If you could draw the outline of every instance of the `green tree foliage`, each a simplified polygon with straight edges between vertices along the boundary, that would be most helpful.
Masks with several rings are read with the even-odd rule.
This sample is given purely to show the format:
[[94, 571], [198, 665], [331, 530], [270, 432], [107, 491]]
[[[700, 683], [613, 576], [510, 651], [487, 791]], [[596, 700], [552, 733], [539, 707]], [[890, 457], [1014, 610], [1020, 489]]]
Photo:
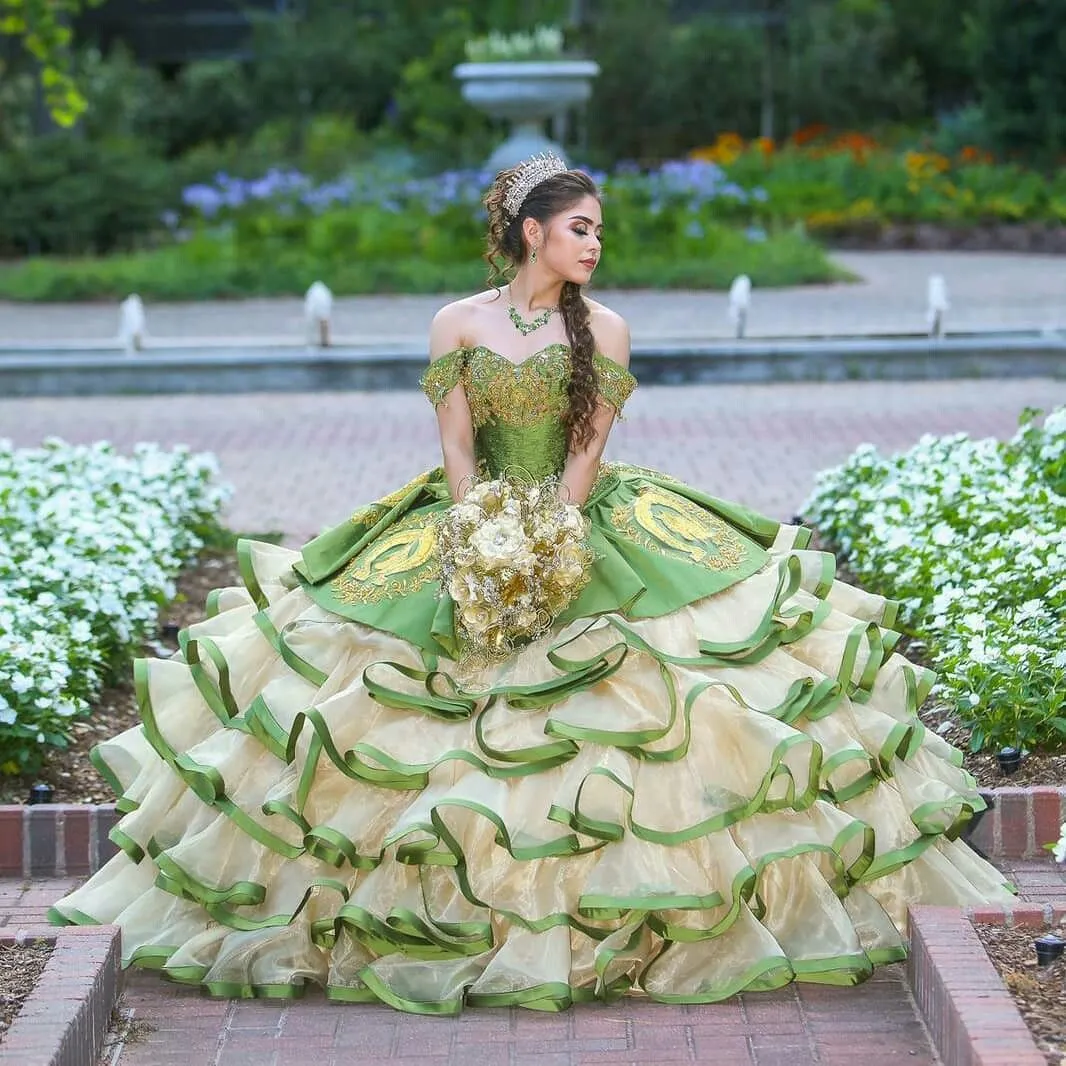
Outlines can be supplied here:
[[610, 15], [591, 24], [587, 49], [601, 66], [601, 74], [594, 84], [589, 133], [590, 146], [602, 161], [623, 158], [650, 160], [678, 154], [712, 140], [720, 129], [757, 131], [761, 88], [761, 35], [757, 26], [705, 16], [673, 23], [669, 18], [670, 0], [621, 0], [612, 6]]
[[786, 86], [787, 106], [791, 125], [825, 124], [838, 128], [860, 128], [869, 123], [869, 116], [876, 115], [883, 121], [900, 121], [920, 115], [924, 104], [921, 71], [914, 57], [900, 47], [892, 4], [878, 0], [835, 0], [802, 4], [802, 10], [795, 10], [789, 26], [789, 70]]
[[976, 11], [969, 24], [968, 40], [976, 85], [989, 133], [995, 146], [1003, 151], [1027, 154], [1050, 162], [1059, 160], [1066, 151], [1066, 0], [977, 0]]
[[[70, 46], [72, 42], [71, 24], [78, 13], [89, 6], [98, 6], [104, 0], [0, 0], [0, 33], [19, 39], [25, 49], [40, 65], [40, 77], [47, 105], [58, 125], [72, 126], [85, 109], [85, 101], [72, 75]], [[0, 74], [7, 74], [7, 70], [0, 70]]]

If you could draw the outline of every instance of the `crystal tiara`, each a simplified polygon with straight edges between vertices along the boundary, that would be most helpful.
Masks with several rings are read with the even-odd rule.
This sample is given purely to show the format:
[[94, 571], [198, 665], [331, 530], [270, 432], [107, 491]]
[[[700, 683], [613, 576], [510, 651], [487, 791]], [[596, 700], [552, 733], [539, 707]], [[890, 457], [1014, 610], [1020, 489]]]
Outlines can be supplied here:
[[535, 187], [550, 178], [569, 169], [567, 163], [550, 152], [544, 152], [521, 163], [503, 201], [504, 211], [510, 220], [517, 216], [525, 200]]

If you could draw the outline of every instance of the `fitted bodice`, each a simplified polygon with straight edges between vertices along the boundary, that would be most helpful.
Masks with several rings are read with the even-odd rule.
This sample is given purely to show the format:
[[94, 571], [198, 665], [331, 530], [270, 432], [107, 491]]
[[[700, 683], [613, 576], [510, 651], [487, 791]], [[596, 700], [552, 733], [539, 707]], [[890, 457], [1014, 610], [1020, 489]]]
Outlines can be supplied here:
[[[549, 346], [516, 363], [483, 346], [458, 348], [434, 361], [423, 376], [421, 385], [434, 406], [445, 404], [452, 390], [462, 385], [470, 410], [475, 436], [475, 456], [493, 478], [508, 469], [518, 468], [538, 480], [561, 472], [568, 452], [565, 418], [569, 405], [567, 389], [571, 374], [570, 347], [560, 343]], [[637, 383], [628, 370], [597, 353], [594, 363], [600, 397], [619, 412]]]

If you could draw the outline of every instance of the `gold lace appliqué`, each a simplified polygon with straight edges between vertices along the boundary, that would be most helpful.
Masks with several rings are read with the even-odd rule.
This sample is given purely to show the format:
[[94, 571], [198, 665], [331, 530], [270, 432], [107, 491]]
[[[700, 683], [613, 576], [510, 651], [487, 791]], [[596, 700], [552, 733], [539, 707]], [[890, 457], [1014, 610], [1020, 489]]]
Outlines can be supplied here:
[[439, 562], [436, 550], [435, 516], [416, 513], [407, 515], [364, 548], [331, 583], [332, 590], [341, 602], [351, 604], [374, 604], [418, 591], [428, 582], [439, 577]]
[[568, 346], [561, 344], [554, 344], [516, 364], [488, 348], [480, 347], [471, 349], [463, 377], [473, 425], [479, 427], [491, 420], [518, 427], [532, 427], [553, 418], [562, 419], [568, 407], [566, 384], [569, 374]]
[[599, 395], [605, 402], [614, 407], [617, 414], [621, 416], [624, 405], [637, 386], [636, 380], [630, 371], [598, 353], [594, 359]]
[[460, 382], [467, 357], [467, 349], [461, 348], [445, 354], [432, 362], [420, 378], [420, 387], [435, 407], [443, 403], [448, 393]]
[[661, 555], [686, 558], [695, 563], [716, 571], [729, 570], [741, 565], [747, 552], [744, 541], [725, 521], [682, 496], [653, 486], [647, 486], [641, 489], [636, 499], [613, 509], [611, 519], [613, 526], [642, 547]]
[[[464, 386], [474, 427], [478, 428], [491, 420], [517, 427], [528, 427], [542, 424], [549, 419], [563, 420], [569, 405], [566, 386], [571, 372], [569, 344], [560, 342], [549, 345], [517, 364], [484, 345], [457, 349], [432, 362], [421, 378], [420, 385], [434, 406], [443, 403], [448, 393], [460, 383]], [[600, 397], [621, 416], [623, 407], [638, 383], [629, 371], [596, 352], [594, 361]]]

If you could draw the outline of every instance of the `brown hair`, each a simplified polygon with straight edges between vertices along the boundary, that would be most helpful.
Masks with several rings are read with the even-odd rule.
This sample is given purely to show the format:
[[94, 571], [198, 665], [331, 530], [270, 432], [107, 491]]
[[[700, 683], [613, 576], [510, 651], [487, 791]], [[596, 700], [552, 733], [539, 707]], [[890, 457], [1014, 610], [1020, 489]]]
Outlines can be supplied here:
[[[516, 217], [509, 219], [502, 204], [518, 168], [500, 171], [484, 199], [488, 215], [487, 249], [484, 256], [489, 265], [489, 284], [496, 287], [527, 257], [522, 227], [525, 218], [533, 218], [542, 225], [586, 196], [600, 197], [599, 190], [591, 178], [582, 171], [571, 170], [555, 175], [535, 186], [523, 202]], [[593, 418], [597, 403], [598, 385], [594, 364], [595, 343], [590, 324], [590, 312], [577, 283], [568, 281], [563, 284], [559, 304], [571, 349], [571, 376], [568, 386], [569, 408], [565, 419], [570, 450], [576, 451], [586, 446], [594, 437]]]

